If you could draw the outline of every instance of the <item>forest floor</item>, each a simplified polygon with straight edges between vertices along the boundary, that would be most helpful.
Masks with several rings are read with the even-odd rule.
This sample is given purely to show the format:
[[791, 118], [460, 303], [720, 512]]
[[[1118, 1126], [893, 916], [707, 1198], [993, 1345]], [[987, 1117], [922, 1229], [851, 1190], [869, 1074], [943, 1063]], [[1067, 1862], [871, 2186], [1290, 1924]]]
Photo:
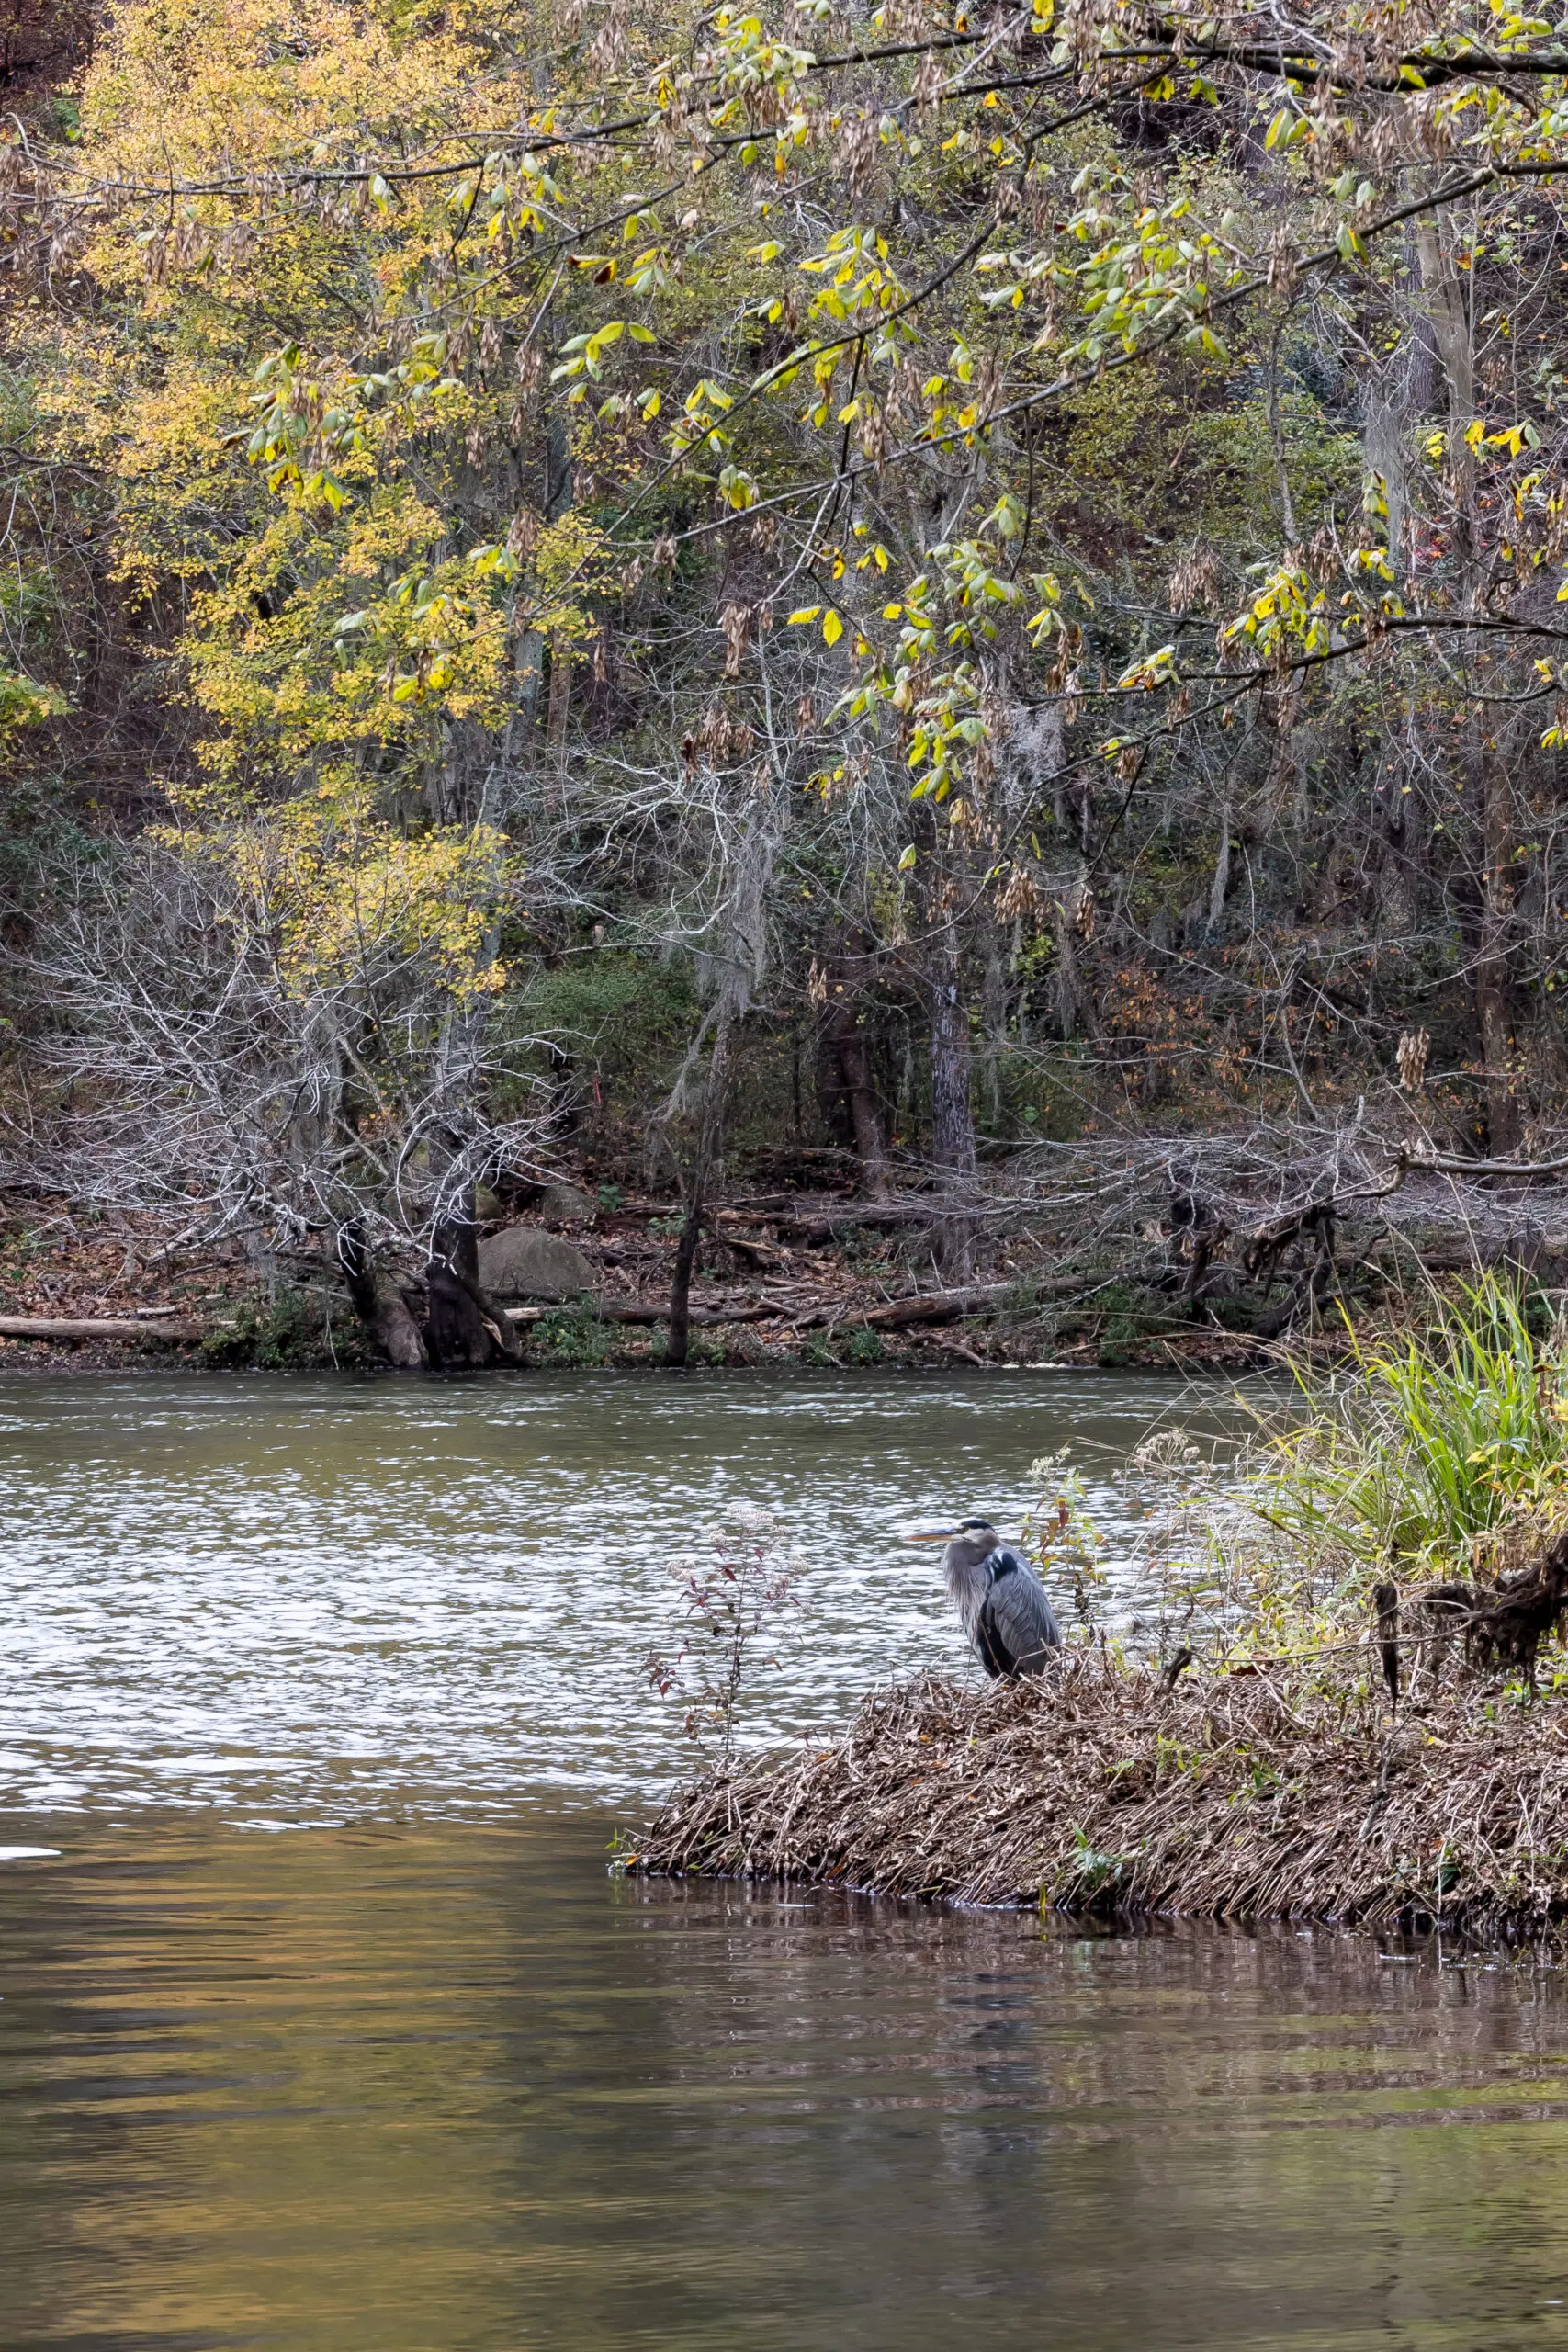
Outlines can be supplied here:
[[[714, 1204], [691, 1295], [693, 1366], [1053, 1366], [1235, 1372], [1272, 1359], [1290, 1281], [1235, 1281], [1191, 1299], [1179, 1248], [1168, 1241], [1115, 1256], [1104, 1247], [1074, 1248], [1072, 1235], [1013, 1219], [989, 1234], [979, 1226], [973, 1274], [961, 1285], [942, 1279], [929, 1248], [930, 1199], [911, 1191], [883, 1204], [826, 1191], [736, 1195]], [[14, 1195], [0, 1201], [0, 1374], [185, 1364], [235, 1369], [374, 1368], [375, 1360], [324, 1261], [309, 1251], [253, 1264], [237, 1244], [180, 1240], [149, 1217], [93, 1218], [58, 1200]], [[485, 1227], [519, 1224], [570, 1240], [591, 1268], [591, 1286], [574, 1301], [518, 1305], [513, 1331], [524, 1364], [657, 1366], [680, 1219], [678, 1204], [564, 1187], [533, 1206], [511, 1204]], [[1289, 1322], [1292, 1347], [1337, 1348], [1349, 1320], [1363, 1323], [1411, 1276], [1461, 1272], [1519, 1244], [1493, 1205], [1495, 1234], [1416, 1216], [1402, 1229], [1340, 1227], [1334, 1283]], [[1568, 1240], [1541, 1245], [1538, 1227], [1526, 1257], [1543, 1283], [1568, 1283]]]
[[1568, 1853], [1561, 1831], [1568, 1771], [1568, 1674], [1543, 1669], [1543, 1692], [1532, 1701], [1523, 1685], [1454, 1670], [1395, 1718], [1373, 1675], [1351, 1689], [1281, 1661], [1190, 1671], [1175, 1681], [1088, 1645], [1047, 1678], [972, 1689], [931, 1679], [870, 1698], [845, 1735], [782, 1761], [739, 1758], [676, 1793], [624, 1861], [639, 1872], [781, 1879], [881, 1894], [1105, 1914], [1331, 1922], [1383, 1928], [1434, 1927], [1487, 1939], [1527, 1939], [1568, 1928]]

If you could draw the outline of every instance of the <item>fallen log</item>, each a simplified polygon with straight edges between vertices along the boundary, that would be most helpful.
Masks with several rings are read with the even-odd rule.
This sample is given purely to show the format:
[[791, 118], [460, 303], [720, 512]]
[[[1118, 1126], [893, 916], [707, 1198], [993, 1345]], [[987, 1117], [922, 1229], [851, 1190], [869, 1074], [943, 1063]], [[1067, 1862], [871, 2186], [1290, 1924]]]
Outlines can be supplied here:
[[[694, 1328], [766, 1319], [784, 1311], [773, 1305], [750, 1305], [727, 1308], [692, 1309], [689, 1319]], [[626, 1325], [650, 1326], [668, 1321], [670, 1306], [666, 1303], [656, 1305], [600, 1305], [593, 1310], [600, 1319]], [[530, 1325], [562, 1310], [561, 1306], [540, 1306], [508, 1307], [505, 1311], [508, 1319], [516, 1324]]]
[[0, 1317], [0, 1337], [48, 1341], [100, 1339], [152, 1339], [173, 1342], [198, 1341], [206, 1336], [208, 1326], [194, 1320], [161, 1316], [142, 1318]]
[[[1019, 1277], [1010, 1281], [898, 1299], [875, 1307], [854, 1318], [872, 1328], [889, 1329], [922, 1322], [942, 1322], [992, 1310], [1021, 1289]], [[1085, 1277], [1063, 1276], [1032, 1284], [1033, 1297], [1038, 1300], [1058, 1300], [1093, 1288], [1092, 1283]]]
[[[790, 1321], [797, 1330], [831, 1323], [837, 1328], [897, 1329], [918, 1323], [952, 1321], [971, 1314], [989, 1313], [1020, 1288], [1018, 1278], [1007, 1282], [912, 1295], [860, 1310], [830, 1299], [799, 1309], [780, 1301], [692, 1309], [692, 1325], [707, 1327], [777, 1318]], [[668, 1320], [668, 1304], [600, 1305], [595, 1311], [604, 1320], [630, 1325], [652, 1326]], [[1085, 1277], [1058, 1277], [1034, 1285], [1034, 1296], [1041, 1300], [1064, 1298], [1093, 1287]], [[562, 1309], [558, 1306], [509, 1306], [505, 1312], [512, 1322], [529, 1325]]]

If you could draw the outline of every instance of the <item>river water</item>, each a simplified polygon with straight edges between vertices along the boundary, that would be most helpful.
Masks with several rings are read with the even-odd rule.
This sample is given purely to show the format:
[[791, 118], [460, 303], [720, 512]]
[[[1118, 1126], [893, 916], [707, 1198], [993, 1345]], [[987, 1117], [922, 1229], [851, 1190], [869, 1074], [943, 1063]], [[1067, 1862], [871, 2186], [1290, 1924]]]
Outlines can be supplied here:
[[1071, 1440], [1100, 1476], [1159, 1419], [1226, 1424], [1164, 1384], [1042, 1373], [982, 1378], [574, 1375], [441, 1385], [178, 1377], [15, 1381], [0, 1400], [0, 2344], [157, 2352], [507, 2352], [642, 2347], [1292, 2347], [1568, 2346], [1568, 1983], [1535, 1964], [1328, 1935], [1082, 1934], [1027, 1915], [951, 1915], [838, 1896], [612, 1881], [606, 1847], [684, 1761], [682, 1735], [640, 1668], [671, 1621], [667, 1557], [739, 1498], [770, 1506], [807, 1564], [752, 1736], [835, 1721], [879, 1677], [959, 1659], [931, 1555], [896, 1543], [908, 1523], [976, 1506], [1016, 1520], [1031, 1458]]

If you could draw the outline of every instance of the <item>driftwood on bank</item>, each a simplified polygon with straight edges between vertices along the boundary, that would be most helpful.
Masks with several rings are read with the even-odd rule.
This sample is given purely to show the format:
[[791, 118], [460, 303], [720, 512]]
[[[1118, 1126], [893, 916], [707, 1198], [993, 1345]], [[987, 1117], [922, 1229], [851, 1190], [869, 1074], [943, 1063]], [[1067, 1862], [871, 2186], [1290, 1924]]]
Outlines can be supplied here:
[[[1568, 1532], [1559, 1536], [1534, 1564], [1486, 1584], [1457, 1579], [1428, 1586], [1414, 1594], [1409, 1614], [1416, 1638], [1416, 1662], [1433, 1679], [1443, 1670], [1450, 1648], [1457, 1643], [1471, 1666], [1481, 1671], [1518, 1671], [1535, 1690], [1540, 1651], [1550, 1636], [1562, 1637], [1568, 1622]], [[1387, 1644], [1392, 1636], [1394, 1658], [1392, 1688], [1398, 1689], [1398, 1600], [1393, 1585], [1379, 1585], [1373, 1592], [1380, 1611], [1380, 1634], [1385, 1645], [1385, 1676], [1388, 1672]]]
[[46, 1341], [60, 1340], [151, 1339], [167, 1342], [198, 1341], [207, 1334], [208, 1325], [188, 1318], [151, 1315], [145, 1317], [0, 1317], [0, 1337]]
[[[689, 1309], [691, 1326], [706, 1328], [772, 1319], [788, 1320], [798, 1330], [830, 1322], [838, 1328], [898, 1329], [924, 1323], [941, 1323], [993, 1312], [1019, 1288], [1016, 1281], [908, 1295], [867, 1307], [841, 1299], [826, 1299], [803, 1306], [774, 1299]], [[604, 1320], [626, 1325], [654, 1326], [669, 1319], [669, 1304], [623, 1304], [600, 1302], [591, 1307]], [[1057, 1278], [1033, 1286], [1037, 1298], [1061, 1298], [1090, 1288], [1089, 1277]], [[511, 1322], [526, 1325], [563, 1311], [560, 1306], [533, 1305], [509, 1307], [504, 1311]]]
[[[627, 1326], [651, 1327], [668, 1321], [670, 1311], [668, 1301], [656, 1304], [615, 1304], [588, 1301], [588, 1311], [602, 1320]], [[689, 1308], [690, 1326], [705, 1328], [778, 1317], [782, 1310], [775, 1306], [751, 1305], [715, 1309]], [[564, 1306], [539, 1305], [508, 1306], [504, 1311], [508, 1320], [515, 1325], [527, 1326], [570, 1309], [570, 1302]]]
[[[887, 1302], [852, 1318], [873, 1329], [899, 1328], [917, 1323], [946, 1321], [991, 1313], [1010, 1298], [1021, 1295], [1017, 1277], [1010, 1282], [986, 1284]], [[1094, 1286], [1092, 1277], [1075, 1275], [1032, 1283], [1030, 1288], [1035, 1301], [1058, 1300], [1083, 1294]]]
[[1556, 1701], [1498, 1704], [1498, 1685], [1452, 1684], [1406, 1721], [1393, 1721], [1378, 1679], [1337, 1681], [1267, 1665], [1237, 1674], [1124, 1668], [1086, 1648], [1069, 1653], [1056, 1676], [976, 1690], [930, 1679], [868, 1700], [843, 1737], [783, 1762], [742, 1758], [677, 1793], [643, 1836], [634, 1867], [645, 1872], [788, 1879], [889, 1894], [1111, 1912], [1391, 1926], [1434, 1921], [1478, 1936], [1525, 1937], [1568, 1926], [1568, 1857], [1561, 1829], [1568, 1802], [1568, 1710]]

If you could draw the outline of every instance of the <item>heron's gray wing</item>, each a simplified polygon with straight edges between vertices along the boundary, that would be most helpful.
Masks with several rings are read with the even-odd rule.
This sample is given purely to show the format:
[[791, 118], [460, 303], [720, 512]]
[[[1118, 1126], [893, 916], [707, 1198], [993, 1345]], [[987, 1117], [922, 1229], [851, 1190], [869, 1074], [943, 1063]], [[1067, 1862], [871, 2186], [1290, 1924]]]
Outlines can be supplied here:
[[[1062, 1634], [1043, 1587], [1031, 1569], [1010, 1549], [1002, 1549], [988, 1563], [993, 1577], [983, 1606], [976, 1639], [983, 1661], [991, 1672], [1037, 1674], [1044, 1668], [1047, 1652], [1061, 1644]], [[998, 1657], [998, 1664], [992, 1665], [989, 1651]]]
[[990, 1596], [988, 1592], [982, 1601], [976, 1620], [972, 1637], [976, 1656], [988, 1676], [994, 1679], [1010, 1675], [1017, 1671], [1014, 1659], [994, 1620]]

